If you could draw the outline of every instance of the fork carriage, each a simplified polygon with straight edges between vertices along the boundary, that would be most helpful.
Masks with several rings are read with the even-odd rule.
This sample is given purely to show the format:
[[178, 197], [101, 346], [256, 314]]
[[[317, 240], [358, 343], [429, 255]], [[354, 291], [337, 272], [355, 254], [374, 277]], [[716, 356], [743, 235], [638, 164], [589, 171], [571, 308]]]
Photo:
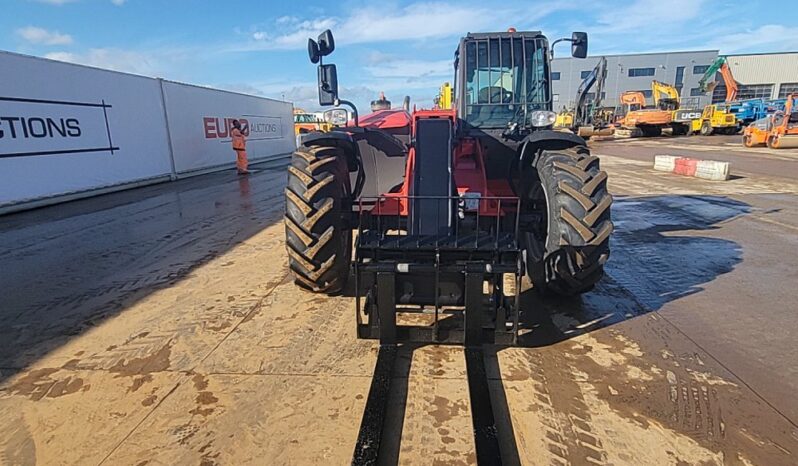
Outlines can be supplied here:
[[[515, 344], [518, 330], [518, 305], [523, 265], [517, 236], [519, 217], [519, 199], [509, 197], [419, 196], [389, 196], [364, 199], [360, 205], [354, 266], [356, 297], [357, 333], [360, 338], [379, 339], [382, 343], [391, 344], [398, 341], [464, 344], [494, 343], [506, 345]], [[505, 290], [505, 275], [512, 276], [514, 290]], [[422, 214], [414, 216], [402, 214], [414, 209]], [[422, 323], [402, 323], [402, 317]], [[369, 210], [364, 204], [374, 204]]]

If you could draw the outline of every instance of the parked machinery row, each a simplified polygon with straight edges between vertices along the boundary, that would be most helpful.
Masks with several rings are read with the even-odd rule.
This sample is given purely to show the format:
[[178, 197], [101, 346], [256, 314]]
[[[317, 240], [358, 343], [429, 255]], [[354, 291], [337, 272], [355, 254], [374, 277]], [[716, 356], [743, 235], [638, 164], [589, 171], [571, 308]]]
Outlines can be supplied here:
[[[648, 105], [642, 91], [627, 91], [620, 95], [621, 106], [615, 109], [602, 107], [600, 98], [606, 76], [606, 60], [602, 57], [595, 69], [580, 84], [575, 99], [575, 108], [562, 110], [557, 116], [555, 128], [572, 131], [583, 136], [612, 133], [617, 137], [658, 137], [667, 129], [674, 135], [700, 134], [706, 136], [714, 134], [736, 134], [753, 122], [761, 120], [745, 140], [747, 144], [755, 144], [759, 139], [764, 144], [767, 140], [754, 133], [758, 128], [774, 124], [763, 118], [778, 112], [784, 112], [786, 99], [769, 100], [761, 99], [737, 100], [739, 87], [724, 56], [719, 56], [708, 68], [699, 81], [699, 90], [704, 93], [711, 93], [719, 83], [713, 79], [719, 73], [726, 90], [725, 101], [700, 107], [698, 98], [680, 98], [679, 91], [675, 86], [655, 80], [651, 82], [653, 106]], [[607, 132], [597, 132], [599, 128], [607, 128]], [[593, 87], [597, 88], [597, 92], [590, 92]]]

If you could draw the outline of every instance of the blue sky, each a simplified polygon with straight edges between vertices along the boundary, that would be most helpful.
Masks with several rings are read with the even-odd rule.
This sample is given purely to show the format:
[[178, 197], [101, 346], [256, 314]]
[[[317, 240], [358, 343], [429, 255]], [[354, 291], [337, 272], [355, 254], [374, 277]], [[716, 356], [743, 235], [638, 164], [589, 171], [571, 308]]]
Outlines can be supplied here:
[[[331, 27], [336, 35], [337, 49], [332, 58], [338, 66], [341, 94], [363, 107], [382, 90], [397, 104], [407, 94], [419, 105], [430, 106], [440, 84], [452, 77], [451, 58], [459, 37], [466, 32], [504, 30], [511, 25], [520, 30], [541, 30], [551, 39], [569, 35], [574, 29], [590, 33], [590, 54], [712, 49], [727, 53], [798, 51], [798, 26], [795, 0], [771, 1], [644, 0], [616, 1], [494, 1], [490, 0], [357, 2], [349, 0], [321, 2], [313, 0], [288, 2], [173, 0], [0, 0], [0, 49], [295, 101], [297, 107], [316, 108], [315, 67], [308, 62], [305, 50], [307, 38]], [[557, 51], [567, 55], [567, 46]]]

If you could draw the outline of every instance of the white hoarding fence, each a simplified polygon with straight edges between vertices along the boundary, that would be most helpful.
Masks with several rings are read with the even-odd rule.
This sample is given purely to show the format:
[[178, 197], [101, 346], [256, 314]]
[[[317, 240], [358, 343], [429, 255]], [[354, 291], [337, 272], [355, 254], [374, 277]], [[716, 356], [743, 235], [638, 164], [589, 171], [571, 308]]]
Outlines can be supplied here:
[[234, 166], [235, 158], [229, 140], [230, 120], [236, 117], [249, 123], [249, 153], [252, 160], [258, 161], [290, 153], [295, 147], [291, 104], [272, 100], [10, 53], [0, 51], [0, 203], [0, 213], [70, 197], [174, 178], [179, 174]]
[[76, 102], [0, 97], [3, 107], [3, 114], [0, 118], [0, 157], [6, 158], [13, 157], [53, 155], [88, 152], [111, 152], [120, 149], [113, 145], [106, 111], [112, 107], [104, 102]]
[[158, 94], [158, 82], [153, 79], [9, 53], [0, 53], [0, 185], [0, 207], [149, 180], [168, 179], [171, 168], [162, 102]]
[[251, 161], [263, 160], [291, 152], [294, 148], [292, 105], [288, 103], [167, 81], [162, 81], [163, 86], [176, 172], [181, 173], [232, 164], [236, 158], [231, 146], [232, 120], [239, 120], [246, 129], [248, 155]]

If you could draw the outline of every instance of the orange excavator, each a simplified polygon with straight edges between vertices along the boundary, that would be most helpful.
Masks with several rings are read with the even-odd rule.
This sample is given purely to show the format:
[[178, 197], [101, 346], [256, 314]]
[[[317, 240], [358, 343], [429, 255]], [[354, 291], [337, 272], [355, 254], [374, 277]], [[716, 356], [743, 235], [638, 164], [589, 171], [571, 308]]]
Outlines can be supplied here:
[[[621, 129], [616, 129], [615, 134], [619, 137], [656, 137], [661, 135], [663, 128], [671, 127], [674, 106], [668, 99], [655, 99], [655, 108], [646, 108], [645, 95], [639, 91], [628, 91], [619, 96], [626, 115], [619, 121]], [[652, 81], [652, 89], [654, 96], [658, 91], [658, 81]], [[678, 109], [678, 100], [676, 104]]]
[[641, 109], [645, 107], [645, 97], [643, 93], [639, 91], [628, 91], [621, 94], [620, 99], [621, 103], [623, 107], [623, 113], [624, 115], [631, 111], [636, 111]]

